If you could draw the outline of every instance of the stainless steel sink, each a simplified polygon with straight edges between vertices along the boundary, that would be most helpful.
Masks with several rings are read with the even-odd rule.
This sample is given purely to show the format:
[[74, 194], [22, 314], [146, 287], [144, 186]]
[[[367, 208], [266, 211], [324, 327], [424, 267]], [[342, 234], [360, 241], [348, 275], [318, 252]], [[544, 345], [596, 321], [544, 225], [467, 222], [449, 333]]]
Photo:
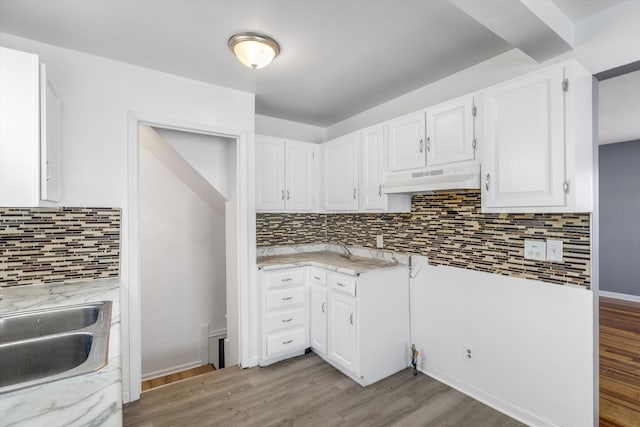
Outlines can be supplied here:
[[85, 305], [65, 307], [43, 311], [27, 312], [4, 317], [0, 317], [0, 344], [9, 342], [82, 329], [94, 324], [97, 320], [101, 305], [99, 304], [88, 304]]
[[111, 317], [111, 301], [20, 313], [0, 316], [0, 394], [39, 384], [49, 382], [98, 370], [107, 365], [108, 356], [108, 345]]

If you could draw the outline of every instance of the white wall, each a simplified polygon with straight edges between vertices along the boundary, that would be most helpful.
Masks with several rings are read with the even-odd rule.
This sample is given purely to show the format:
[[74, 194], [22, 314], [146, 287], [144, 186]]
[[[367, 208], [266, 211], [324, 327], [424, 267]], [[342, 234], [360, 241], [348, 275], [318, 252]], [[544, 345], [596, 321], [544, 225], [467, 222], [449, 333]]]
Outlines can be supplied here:
[[236, 182], [234, 172], [230, 173], [230, 165], [234, 165], [233, 161], [235, 151], [235, 147], [228, 138], [210, 135], [206, 135], [160, 128], [155, 128], [156, 132], [211, 184], [227, 200], [235, 189]]
[[257, 134], [265, 135], [307, 142], [320, 143], [326, 141], [325, 128], [292, 121], [261, 115], [256, 115], [255, 130]]
[[576, 44], [573, 51], [574, 56], [594, 74], [640, 60], [640, 26], [638, 22], [640, 15], [640, 2], [636, 0], [628, 0], [626, 1], [584, 20], [579, 22], [575, 27]]
[[599, 129], [598, 144], [606, 144], [636, 140], [640, 139], [640, 71], [627, 74], [599, 82]]
[[[208, 363], [208, 357], [201, 361], [202, 345], [208, 353], [208, 340], [203, 342], [201, 338], [201, 325], [208, 324], [208, 332], [226, 329], [226, 264], [225, 223], [224, 218], [150, 152], [141, 145], [139, 158], [140, 210], [140, 264], [141, 286], [142, 373], [143, 379], [150, 378]], [[140, 138], [161, 138], [152, 129], [145, 133], [141, 125]]]
[[[41, 62], [47, 63], [48, 74], [56, 88], [62, 104], [63, 204], [67, 206], [105, 206], [122, 207], [121, 275], [122, 279], [123, 345], [123, 392], [125, 400], [129, 400], [130, 384], [130, 363], [136, 356], [129, 353], [129, 303], [136, 307], [135, 293], [129, 285], [129, 239], [127, 177], [128, 116], [131, 111], [179, 121], [247, 132], [245, 154], [250, 163], [246, 170], [238, 171], [240, 177], [246, 175], [248, 194], [253, 195], [253, 177], [254, 94], [247, 93], [184, 78], [26, 39], [0, 32], [0, 45], [39, 54]], [[247, 239], [240, 244], [249, 246], [249, 251], [255, 253], [255, 227], [254, 201], [250, 197], [239, 212], [242, 221], [250, 224]], [[247, 298], [251, 304], [255, 280], [249, 271], [237, 280], [244, 280], [249, 288]], [[257, 353], [253, 345], [247, 352], [247, 358]], [[237, 329], [232, 344], [235, 348], [239, 343]], [[231, 320], [228, 324], [229, 334], [233, 334]], [[255, 263], [255, 257], [249, 256], [248, 263]]]
[[[425, 266], [411, 282], [412, 298], [412, 339], [420, 353], [419, 362], [420, 370], [530, 425], [549, 426], [582, 427], [592, 425], [593, 407], [593, 310], [592, 292], [584, 289], [510, 277], [444, 266]], [[472, 346], [472, 363], [465, 360], [464, 345]]]

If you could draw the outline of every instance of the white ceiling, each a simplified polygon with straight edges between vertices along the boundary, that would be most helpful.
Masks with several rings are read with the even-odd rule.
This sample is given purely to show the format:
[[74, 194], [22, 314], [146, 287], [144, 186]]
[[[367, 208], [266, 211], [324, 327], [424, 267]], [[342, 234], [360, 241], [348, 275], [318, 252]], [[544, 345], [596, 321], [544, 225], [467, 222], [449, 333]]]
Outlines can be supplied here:
[[554, 0], [559, 9], [561, 9], [569, 18], [572, 22], [576, 23], [581, 21], [604, 10], [624, 2], [626, 0]]
[[[445, 0], [108, 0], [0, 0], [0, 31], [202, 81], [256, 93], [256, 113], [321, 126], [327, 126], [410, 91], [511, 49], [509, 44]], [[281, 54], [268, 68], [252, 71], [240, 64], [230, 52], [226, 44], [230, 35], [245, 31], [263, 32], [275, 38], [281, 44]], [[584, 16], [614, 4], [619, 0], [555, 0], [568, 15]]]

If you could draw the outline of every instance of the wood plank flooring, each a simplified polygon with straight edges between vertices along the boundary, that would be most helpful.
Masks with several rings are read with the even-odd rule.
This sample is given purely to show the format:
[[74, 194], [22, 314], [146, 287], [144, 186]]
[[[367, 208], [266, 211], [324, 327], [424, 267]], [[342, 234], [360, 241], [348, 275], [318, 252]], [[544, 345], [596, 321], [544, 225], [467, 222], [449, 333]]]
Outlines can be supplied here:
[[613, 426], [620, 427], [640, 427], [640, 303], [636, 303], [601, 297], [599, 310], [600, 318], [600, 354], [600, 426], [605, 427]]
[[500, 427], [523, 426], [519, 422], [423, 374], [413, 376], [411, 370], [407, 369], [373, 385], [363, 388], [312, 353], [267, 367], [244, 369], [233, 367], [205, 374], [144, 393], [139, 401], [126, 405], [124, 409], [124, 425], [150, 427], [173, 426], [421, 426], [443, 427], [447, 426]]
[[205, 373], [214, 371], [215, 367], [211, 364], [201, 366], [159, 377], [148, 380], [142, 382], [142, 390], [143, 392], [154, 388], [196, 376]]

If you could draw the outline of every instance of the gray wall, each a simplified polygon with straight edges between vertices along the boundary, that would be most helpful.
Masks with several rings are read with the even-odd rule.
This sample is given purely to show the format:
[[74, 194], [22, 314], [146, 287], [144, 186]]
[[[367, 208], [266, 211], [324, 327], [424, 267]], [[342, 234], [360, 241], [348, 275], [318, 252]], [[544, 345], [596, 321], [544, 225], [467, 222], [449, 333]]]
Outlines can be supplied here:
[[599, 146], [600, 224], [600, 290], [605, 291], [640, 296], [640, 140], [604, 145]]

